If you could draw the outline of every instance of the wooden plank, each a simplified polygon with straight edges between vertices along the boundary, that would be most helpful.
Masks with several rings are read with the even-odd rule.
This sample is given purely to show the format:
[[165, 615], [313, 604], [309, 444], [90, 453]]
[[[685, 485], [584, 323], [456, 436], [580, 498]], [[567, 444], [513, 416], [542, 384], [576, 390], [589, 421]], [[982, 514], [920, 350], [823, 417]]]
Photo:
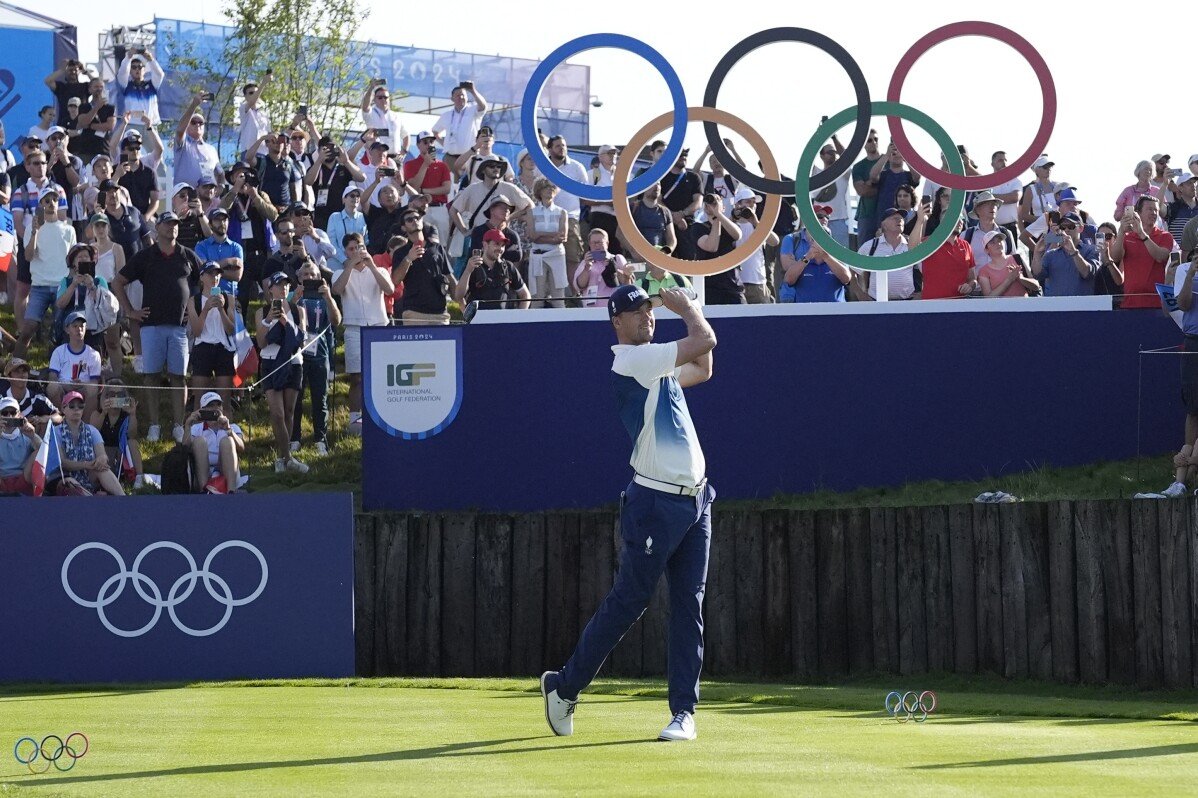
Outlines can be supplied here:
[[442, 539], [441, 657], [442, 673], [448, 676], [474, 676], [475, 541], [477, 517], [470, 513], [452, 513], [444, 517]]
[[788, 556], [788, 513], [783, 510], [768, 510], [763, 512], [764, 558], [764, 622], [763, 627], [764, 649], [764, 674], [771, 676], [779, 676], [790, 673], [792, 661], [790, 611], [790, 582]]
[[1100, 559], [1102, 555], [1100, 541], [1103, 534], [1099, 527], [1102, 520], [1095, 501], [1083, 500], [1075, 503], [1074, 514], [1078, 623], [1079, 673], [1081, 681], [1089, 683], [1101, 683], [1107, 680], [1106, 598]]
[[727, 676], [735, 673], [737, 640], [736, 615], [735, 537], [730, 519], [733, 513], [717, 510], [712, 513], [712, 529], [708, 573], [704, 604], [705, 631], [704, 636], [704, 674], [712, 676]]
[[919, 522], [920, 516], [916, 508], [900, 508], [895, 512], [896, 530], [896, 580], [898, 592], [898, 625], [899, 671], [903, 675], [921, 674], [927, 672], [927, 646], [926, 619], [924, 613], [924, 561], [922, 533]]
[[512, 676], [535, 676], [548, 669], [559, 669], [565, 662], [550, 661], [545, 657], [544, 648], [546, 585], [545, 563], [546, 551], [545, 515], [537, 513], [521, 513], [515, 517], [512, 546], [511, 604], [512, 620], [510, 639], [510, 666]]
[[1190, 524], [1189, 501], [1168, 501], [1161, 502], [1158, 511], [1160, 534], [1160, 564], [1163, 668], [1165, 684], [1169, 687], [1189, 687], [1191, 682], [1191, 621], [1192, 613], [1190, 604], [1188, 528]]
[[375, 653], [376, 620], [374, 603], [376, 592], [375, 540], [377, 529], [377, 517], [359, 514], [355, 524], [354, 549], [355, 672], [359, 675], [370, 676], [376, 675], [374, 667]]
[[488, 515], [480, 517], [475, 536], [474, 633], [474, 674], [481, 676], [509, 675], [510, 671], [510, 639], [512, 624], [511, 574], [512, 568], [512, 519], [508, 516]]
[[825, 678], [841, 677], [848, 674], [848, 655], [846, 635], [847, 611], [844, 522], [841, 510], [821, 510], [816, 513], [817, 581], [818, 587], [818, 630], [819, 674]]
[[891, 508], [870, 508], [869, 514], [871, 573], [872, 628], [874, 633], [873, 646], [873, 658], [876, 671], [895, 674], [899, 669], [898, 624], [896, 568], [897, 547], [895, 537], [896, 525], [895, 510]]
[[642, 650], [642, 676], [661, 676], [667, 674], [668, 652], [668, 624], [669, 606], [667, 580], [664, 576], [659, 579], [650, 602], [641, 620], [643, 627]]
[[924, 608], [927, 626], [928, 670], [934, 672], [949, 672], [953, 670], [953, 630], [951, 556], [948, 511], [945, 506], [929, 506], [920, 508], [920, 524], [923, 534], [925, 583], [924, 588]]
[[738, 630], [737, 669], [742, 674], [760, 674], [764, 666], [764, 567], [762, 516], [760, 511], [745, 511], [733, 514], [738, 527], [735, 532], [736, 542], [736, 577], [737, 581], [736, 612]]
[[1132, 568], [1130, 520], [1130, 503], [1126, 501], [1106, 501], [1100, 507], [1103, 520], [1099, 527], [1104, 533], [1101, 539], [1101, 562], [1106, 602], [1106, 614], [1108, 665], [1107, 681], [1122, 684], [1134, 684], [1136, 679], [1135, 644], [1135, 615]]
[[579, 587], [577, 577], [580, 563], [578, 515], [573, 513], [555, 513], [546, 515], [546, 661], [564, 664], [574, 649], [579, 636], [578, 617]]
[[850, 673], [868, 673], [874, 670], [873, 652], [874, 638], [871, 587], [870, 526], [868, 509], [863, 508], [852, 508], [845, 512], [846, 591], [847, 595], [847, 639]]
[[1034, 679], [1049, 680], [1053, 678], [1051, 603], [1049, 577], [1049, 539], [1048, 514], [1051, 506], [1043, 503], [1025, 504], [1021, 541], [1027, 634], [1026, 644], [1028, 675]]
[[1133, 501], [1130, 510], [1131, 542], [1135, 622], [1136, 682], [1141, 687], [1158, 687], [1164, 683], [1163, 667], [1159, 536], [1156, 501]]
[[[638, 619], [614, 649], [609, 660], [610, 664], [610, 673], [615, 676], [632, 677], [641, 677], [642, 670], [643, 622]], [[612, 560], [613, 583], [619, 572], [620, 560], [624, 547], [620, 532], [620, 520], [618, 512], [609, 533], [609, 549]]]
[[376, 630], [374, 675], [385, 676], [408, 674], [407, 607], [407, 587], [409, 540], [408, 528], [410, 516], [405, 514], [378, 519], [381, 533], [376, 539], [376, 559], [379, 575], [375, 596]]
[[[1188, 499], [1191, 522], [1188, 526], [1188, 531], [1187, 539], [1190, 563], [1189, 583], [1190, 587], [1190, 605], [1192, 615], [1198, 611], [1198, 507], [1193, 499]], [[1198, 618], [1192, 618], [1191, 629], [1191, 672], [1192, 686], [1198, 687]]]
[[973, 510], [971, 506], [957, 505], [948, 508], [948, 528], [950, 551], [951, 588], [952, 592], [953, 670], [958, 673], [976, 673], [978, 666], [978, 647], [976, 617], [976, 576], [974, 555]]
[[1003, 673], [1003, 643], [1000, 542], [998, 528], [998, 511], [996, 505], [975, 504], [973, 508], [974, 522], [973, 526], [976, 587], [976, 609], [978, 644], [978, 669], [999, 674]]
[[790, 622], [793, 672], [800, 678], [812, 678], [818, 674], [818, 647], [817, 576], [815, 512], [795, 510], [789, 513], [789, 569], [791, 576]]
[[1028, 534], [1025, 529], [1027, 514], [1023, 503], [999, 505], [998, 512], [1000, 547], [1000, 570], [1003, 622], [1003, 675], [1008, 678], [1026, 678], [1028, 673], [1026, 592], [1024, 581], [1023, 538]]
[[442, 517], [438, 515], [418, 515], [414, 528], [409, 526], [408, 617], [409, 669], [413, 675], [441, 675], [441, 563]]
[[1052, 676], [1057, 681], [1071, 683], [1078, 681], [1077, 600], [1075, 573], [1073, 502], [1057, 501], [1048, 506], [1048, 582], [1051, 613], [1050, 622], [1052, 657]]

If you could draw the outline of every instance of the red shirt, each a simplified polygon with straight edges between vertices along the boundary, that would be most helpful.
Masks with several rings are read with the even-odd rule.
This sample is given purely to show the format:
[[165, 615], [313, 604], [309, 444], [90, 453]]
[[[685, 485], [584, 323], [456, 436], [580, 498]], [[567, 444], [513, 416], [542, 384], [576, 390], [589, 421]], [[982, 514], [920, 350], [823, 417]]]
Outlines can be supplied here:
[[972, 246], [959, 235], [945, 243], [930, 256], [924, 260], [922, 266], [923, 282], [922, 299], [963, 298], [958, 290], [960, 285], [968, 281], [968, 272], [975, 266]]
[[[402, 281], [395, 284], [395, 293], [384, 295], [384, 302], [388, 316], [393, 316], [394, 302], [403, 296], [403, 285]], [[392, 256], [388, 253], [382, 253], [377, 255], [373, 255], [372, 259], [375, 264], [389, 273], [392, 271]]]
[[[1124, 253], [1122, 264], [1125, 274], [1123, 308], [1161, 308], [1160, 298], [1156, 292], [1155, 284], [1164, 282], [1167, 257], [1159, 261], [1154, 260], [1144, 243], [1136, 232], [1130, 230], [1125, 233], [1123, 241]], [[1147, 233], [1154, 243], [1171, 251], [1175, 243], [1170, 233], [1155, 227]]]
[[[439, 188], [451, 179], [450, 168], [442, 161], [436, 160], [428, 166], [422, 184], [412, 186], [422, 192], [427, 188]], [[423, 160], [422, 156], [411, 159], [403, 164], [403, 172], [405, 180], [410, 182], [420, 170]], [[431, 195], [431, 205], [443, 205], [447, 203], [448, 199], [447, 195]]]

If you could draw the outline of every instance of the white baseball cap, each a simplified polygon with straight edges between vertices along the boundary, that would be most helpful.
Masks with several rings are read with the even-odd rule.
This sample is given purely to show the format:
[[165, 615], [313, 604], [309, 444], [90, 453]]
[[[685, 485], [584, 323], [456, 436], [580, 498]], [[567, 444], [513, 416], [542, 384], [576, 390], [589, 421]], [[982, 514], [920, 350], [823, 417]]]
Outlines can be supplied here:
[[986, 233], [983, 238], [983, 242], [984, 246], [988, 245], [995, 237], [1004, 237], [1004, 231], [1000, 230], [993, 230]]
[[756, 201], [760, 201], [763, 199], [758, 195], [749, 187], [742, 185], [736, 190], [733, 202], [739, 202], [748, 199], [753, 199]]
[[171, 192], [171, 197], [174, 197], [184, 190], [190, 190], [194, 191], [194, 188], [189, 184], [185, 182], [181, 182], [174, 185]]
[[214, 391], [208, 391], [201, 398], [199, 406], [202, 408], [214, 402], [223, 402], [220, 394]]

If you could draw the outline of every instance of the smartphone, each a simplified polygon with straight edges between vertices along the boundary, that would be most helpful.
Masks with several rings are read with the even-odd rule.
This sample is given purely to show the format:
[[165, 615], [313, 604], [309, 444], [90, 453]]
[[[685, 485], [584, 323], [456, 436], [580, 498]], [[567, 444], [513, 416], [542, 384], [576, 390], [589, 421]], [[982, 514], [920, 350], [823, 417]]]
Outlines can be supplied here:
[[378, 174], [384, 176], [395, 176], [397, 173], [397, 169], [392, 167], [380, 167], [376, 170]]
[[219, 297], [222, 293], [219, 284], [211, 288], [209, 292], [209, 297]]
[[317, 294], [324, 284], [324, 280], [319, 279], [315, 280], [303, 280], [302, 283], [303, 288], [306, 293]]
[[375, 133], [376, 137], [389, 136], [390, 132], [389, 128], [374, 128], [373, 131]]
[[207, 102], [212, 102], [215, 98], [214, 93], [208, 92], [201, 95], [201, 100]]
[[1173, 267], [1179, 266], [1181, 262], [1181, 252], [1172, 252], [1170, 258], [1170, 266]]
[[279, 299], [273, 299], [271, 303], [271, 312], [277, 314], [281, 314], [283, 310], [283, 300]]
[[94, 262], [81, 262], [78, 266], [78, 273], [82, 275], [89, 275], [95, 278], [96, 270], [96, 266]]
[[203, 408], [199, 410], [199, 419], [204, 422], [212, 422], [220, 418], [221, 412], [219, 409], [211, 408]]
[[484, 252], [480, 249], [473, 249], [472, 252], [472, 257], [481, 257], [483, 253]]
[[120, 409], [126, 409], [131, 407], [131, 399], [127, 396], [116, 396], [112, 398], [112, 407]]
[[23, 426], [25, 420], [21, 417], [3, 417], [0, 421], [5, 429], [17, 429]]
[[308, 106], [305, 104], [298, 106], [298, 114], [302, 117], [307, 117], [308, 113]]
[[1048, 249], [1052, 249], [1060, 246], [1063, 240], [1063, 236], [1059, 233], [1047, 232], [1044, 237]]
[[378, 85], [382, 85], [383, 86], [387, 85], [387, 81], [386, 78], [381, 78], [381, 77], [377, 79]]

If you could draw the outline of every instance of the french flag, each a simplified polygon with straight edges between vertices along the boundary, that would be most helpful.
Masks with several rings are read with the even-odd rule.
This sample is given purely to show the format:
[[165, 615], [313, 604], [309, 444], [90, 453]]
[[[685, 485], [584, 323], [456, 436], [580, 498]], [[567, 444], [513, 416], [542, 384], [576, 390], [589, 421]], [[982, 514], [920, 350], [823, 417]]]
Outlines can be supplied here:
[[235, 322], [234, 343], [235, 347], [234, 358], [235, 368], [234, 383], [235, 387], [241, 387], [249, 377], [257, 373], [259, 365], [258, 353], [253, 344], [241, 314], [238, 311], [235, 315]]
[[47, 427], [47, 432], [36, 455], [32, 468], [33, 496], [43, 496], [46, 482], [46, 476], [57, 469], [63, 477], [59, 438], [56, 425], [50, 423]]
[[0, 206], [0, 274], [6, 273], [12, 260], [16, 245], [16, 238], [14, 221], [10, 210], [6, 207]]
[[118, 444], [121, 455], [121, 461], [120, 468], [121, 476], [127, 481], [132, 481], [136, 479], [136, 470], [129, 445], [128, 440], [128, 431], [130, 419], [126, 418], [120, 428], [118, 438]]

